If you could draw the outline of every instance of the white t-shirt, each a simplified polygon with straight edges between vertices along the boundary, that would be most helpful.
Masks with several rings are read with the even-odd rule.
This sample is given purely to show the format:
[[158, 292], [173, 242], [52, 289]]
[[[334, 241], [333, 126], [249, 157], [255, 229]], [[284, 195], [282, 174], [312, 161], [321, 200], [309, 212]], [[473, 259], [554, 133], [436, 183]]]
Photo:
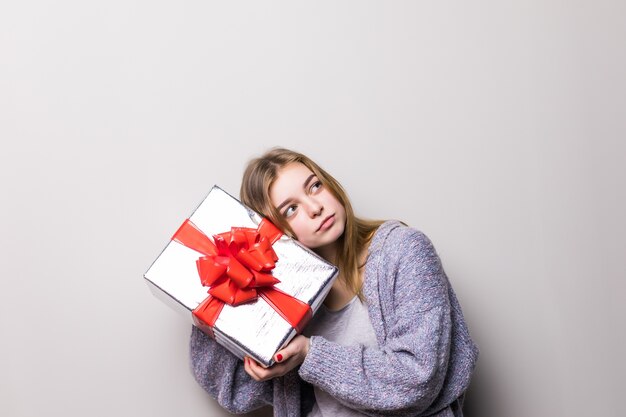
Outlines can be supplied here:
[[[348, 304], [338, 311], [330, 311], [322, 304], [303, 332], [304, 336], [321, 336], [328, 340], [344, 346], [362, 345], [367, 346], [377, 346], [376, 336], [370, 321], [366, 305], [361, 302], [356, 295]], [[352, 417], [365, 415], [341, 404], [334, 397], [315, 386], [314, 388], [316, 403], [307, 417]]]

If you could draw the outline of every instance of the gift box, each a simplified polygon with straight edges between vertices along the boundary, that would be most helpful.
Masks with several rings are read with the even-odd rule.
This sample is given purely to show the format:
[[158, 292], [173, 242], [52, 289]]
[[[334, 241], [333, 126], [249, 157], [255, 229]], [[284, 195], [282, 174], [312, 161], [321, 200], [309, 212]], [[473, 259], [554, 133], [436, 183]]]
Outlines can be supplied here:
[[240, 358], [250, 356], [264, 366], [272, 366], [274, 354], [289, 342], [305, 325], [321, 304], [337, 276], [338, 269], [298, 242], [282, 234], [278, 228], [217, 186], [214, 186], [204, 200], [174, 234], [172, 238], [143, 276], [154, 295], [189, 318], [191, 322]]

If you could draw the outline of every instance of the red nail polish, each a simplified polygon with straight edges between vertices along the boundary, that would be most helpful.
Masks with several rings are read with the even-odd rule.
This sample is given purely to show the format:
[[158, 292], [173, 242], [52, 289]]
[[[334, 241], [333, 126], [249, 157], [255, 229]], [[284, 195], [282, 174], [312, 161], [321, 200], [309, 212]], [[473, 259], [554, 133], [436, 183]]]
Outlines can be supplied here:
[[278, 354], [277, 353], [276, 358], [278, 362], [282, 361], [283, 357], [282, 354]]

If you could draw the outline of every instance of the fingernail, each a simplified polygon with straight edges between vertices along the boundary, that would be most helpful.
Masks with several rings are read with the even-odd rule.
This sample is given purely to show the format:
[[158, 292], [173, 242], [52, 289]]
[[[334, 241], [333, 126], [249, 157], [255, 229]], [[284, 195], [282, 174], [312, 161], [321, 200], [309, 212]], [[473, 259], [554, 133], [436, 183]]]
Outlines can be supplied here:
[[283, 360], [283, 358], [282, 354], [277, 354], [276, 356], [276, 360], [279, 362]]

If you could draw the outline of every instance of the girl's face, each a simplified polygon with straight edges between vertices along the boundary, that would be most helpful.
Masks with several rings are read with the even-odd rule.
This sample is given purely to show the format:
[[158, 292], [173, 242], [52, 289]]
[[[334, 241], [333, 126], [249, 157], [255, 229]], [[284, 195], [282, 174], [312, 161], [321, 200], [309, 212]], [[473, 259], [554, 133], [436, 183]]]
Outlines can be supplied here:
[[346, 219], [345, 209], [330, 191], [324, 186], [313, 172], [303, 164], [296, 162], [287, 165], [280, 169], [276, 178], [269, 191], [271, 201], [293, 230], [299, 242], [312, 249], [334, 248], [334, 244], [344, 231]]

